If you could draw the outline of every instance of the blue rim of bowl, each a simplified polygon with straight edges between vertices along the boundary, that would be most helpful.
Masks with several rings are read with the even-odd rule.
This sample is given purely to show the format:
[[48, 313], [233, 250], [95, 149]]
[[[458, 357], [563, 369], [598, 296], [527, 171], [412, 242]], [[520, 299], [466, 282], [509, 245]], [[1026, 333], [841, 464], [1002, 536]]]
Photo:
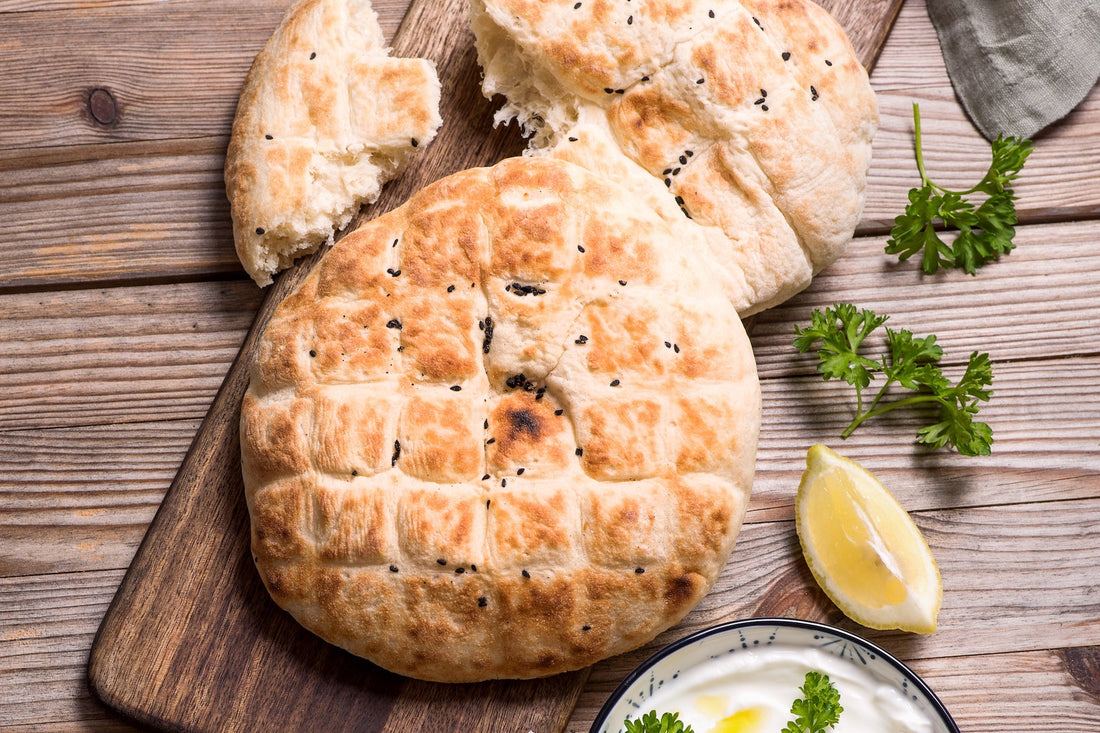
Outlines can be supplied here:
[[762, 617], [723, 623], [695, 632], [672, 643], [650, 656], [627, 676], [607, 699], [591, 725], [589, 733], [598, 733], [618, 701], [637, 680], [659, 661], [681, 649], [709, 636], [736, 629], [754, 626], [785, 626], [826, 633], [860, 645], [879, 656], [908, 678], [923, 694], [952, 733], [961, 733], [959, 728], [945, 706], [923, 679], [890, 653], [873, 643], [857, 635], [839, 628], [816, 622], [799, 619]]

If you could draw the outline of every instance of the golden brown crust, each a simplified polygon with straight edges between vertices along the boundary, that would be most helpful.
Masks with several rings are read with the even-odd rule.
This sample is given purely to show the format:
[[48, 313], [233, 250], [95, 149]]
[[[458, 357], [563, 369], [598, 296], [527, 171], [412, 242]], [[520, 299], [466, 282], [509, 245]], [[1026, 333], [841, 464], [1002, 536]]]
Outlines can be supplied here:
[[744, 513], [752, 480], [761, 401], [751, 348], [735, 311], [709, 279], [709, 264], [632, 194], [564, 161], [522, 158], [453, 175], [415, 194], [405, 205], [353, 231], [332, 248], [300, 287], [280, 304], [263, 336], [241, 412], [242, 461], [257, 566], [273, 598], [308, 628], [334, 643], [406, 676], [451, 682], [541, 676], [578, 668], [645, 643], [685, 615], [711, 586], [729, 556]]
[[346, 225], [362, 203], [376, 200], [382, 184], [397, 174], [415, 149], [429, 143], [439, 126], [439, 82], [429, 60], [389, 58], [380, 27], [368, 0], [297, 0], [254, 61], [241, 93], [225, 162], [225, 183], [230, 202], [236, 251], [247, 272], [262, 286], [270, 284], [272, 275], [333, 238], [334, 231]]
[[710, 250], [727, 272], [723, 284], [742, 316], [776, 305], [808, 285], [813, 275], [841, 256], [861, 214], [872, 140], [878, 118], [874, 92], [843, 31], [823, 9], [808, 0], [659, 0], [634, 4], [602, 0], [544, 2], [540, 0], [472, 0], [472, 17], [486, 95], [503, 94], [507, 100], [497, 119], [517, 118], [533, 134], [533, 151], [564, 158], [608, 176], [643, 194], [671, 225], [679, 229], [703, 229]]

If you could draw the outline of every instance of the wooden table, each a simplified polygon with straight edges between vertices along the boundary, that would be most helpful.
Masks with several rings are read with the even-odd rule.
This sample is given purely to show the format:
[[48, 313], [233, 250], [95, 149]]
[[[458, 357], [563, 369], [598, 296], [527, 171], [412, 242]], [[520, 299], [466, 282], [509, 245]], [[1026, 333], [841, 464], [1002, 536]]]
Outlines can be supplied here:
[[[927, 166], [941, 183], [970, 186], [988, 165], [988, 149], [955, 101], [922, 0], [907, 1], [872, 76], [882, 114], [863, 221], [847, 254], [795, 299], [749, 323], [763, 383], [764, 417], [753, 502], [734, 557], [718, 588], [683, 624], [642, 650], [595, 666], [568, 729], [585, 731], [609, 692], [638, 661], [670, 639], [714, 622], [755, 615], [790, 615], [829, 621], [864, 634], [911, 664], [938, 692], [964, 730], [1096, 731], [1100, 717], [1100, 240], [1100, 88], [1066, 119], [1040, 135], [1019, 186], [1018, 250], [972, 277], [957, 272], [928, 277], [882, 253], [885, 234], [917, 177], [911, 150], [911, 102], [921, 102]], [[234, 254], [220, 170], [236, 97], [251, 59], [279, 20], [285, 1], [9, 0], [0, 7], [0, 357], [0, 728], [7, 730], [134, 730], [88, 691], [85, 665], [93, 634], [262, 301], [263, 294], [242, 273]], [[875, 471], [915, 516], [940, 563], [946, 589], [938, 633], [927, 637], [864, 631], [844, 619], [816, 588], [797, 555], [791, 503], [808, 445], [825, 441]], [[850, 408], [846, 389], [815, 376], [813, 359], [793, 352], [790, 336], [810, 311], [841, 299], [891, 315], [894, 326], [938, 335], [951, 371], [974, 349], [989, 351], [995, 363], [995, 397], [982, 413], [995, 432], [994, 454], [985, 459], [922, 451], [911, 443], [915, 424], [909, 416], [868, 424], [843, 443], [837, 438]], [[374, 0], [385, 30], [394, 33], [407, 0]]]

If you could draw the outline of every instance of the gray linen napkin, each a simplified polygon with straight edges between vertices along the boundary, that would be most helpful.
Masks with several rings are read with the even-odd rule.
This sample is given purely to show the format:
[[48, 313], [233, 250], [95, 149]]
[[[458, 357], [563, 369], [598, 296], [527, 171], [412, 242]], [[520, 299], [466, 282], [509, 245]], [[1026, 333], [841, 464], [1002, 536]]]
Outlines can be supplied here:
[[1087, 95], [1100, 76], [1100, 0], [927, 0], [929, 15], [935, 27], [952, 84], [961, 103], [981, 133], [990, 141], [1001, 133], [1030, 138], [1051, 123], [1065, 116]]

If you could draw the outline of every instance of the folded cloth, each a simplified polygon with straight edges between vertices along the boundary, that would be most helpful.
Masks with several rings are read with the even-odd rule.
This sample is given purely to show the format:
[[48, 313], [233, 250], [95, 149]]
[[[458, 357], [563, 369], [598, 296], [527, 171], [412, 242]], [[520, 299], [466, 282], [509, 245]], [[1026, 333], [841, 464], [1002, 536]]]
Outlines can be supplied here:
[[953, 87], [967, 113], [983, 135], [991, 140], [1002, 134], [1030, 138], [1051, 123], [1065, 116], [1087, 95], [1100, 77], [1100, 0], [927, 0], [929, 15], [935, 27]]

